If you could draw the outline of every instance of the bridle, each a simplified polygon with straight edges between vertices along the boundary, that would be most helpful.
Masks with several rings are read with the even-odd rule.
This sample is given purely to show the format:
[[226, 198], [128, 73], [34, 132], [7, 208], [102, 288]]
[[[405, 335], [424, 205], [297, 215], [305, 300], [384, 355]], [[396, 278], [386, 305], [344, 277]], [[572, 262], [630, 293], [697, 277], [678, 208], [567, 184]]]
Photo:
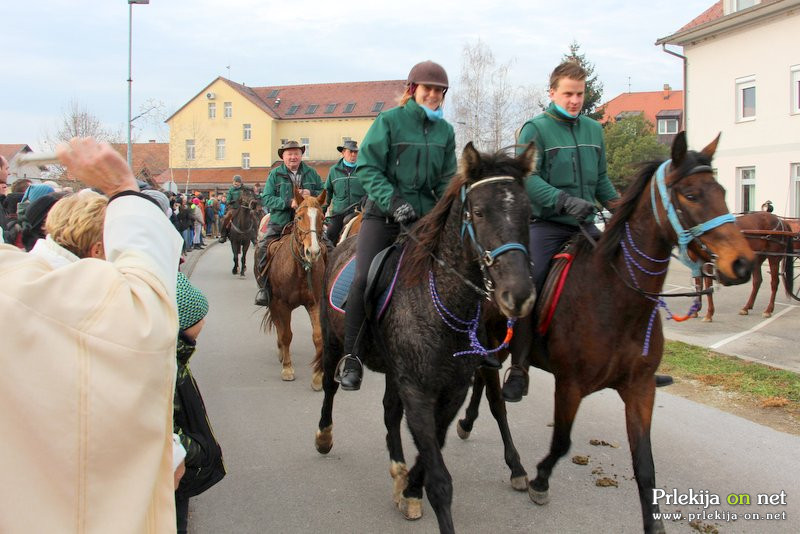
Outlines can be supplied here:
[[[312, 234], [316, 237], [320, 251], [322, 255], [327, 249], [320, 239], [319, 234], [316, 228], [309, 226], [308, 230], [301, 229], [299, 222], [305, 217], [296, 213], [294, 221], [294, 227], [292, 230], [292, 237], [293, 245], [291, 249], [293, 257], [306, 273], [307, 280], [309, 291], [313, 291], [312, 273], [313, 263], [308, 261], [301, 252], [304, 247], [303, 241], [307, 235]], [[306, 217], [308, 207], [306, 205]]]

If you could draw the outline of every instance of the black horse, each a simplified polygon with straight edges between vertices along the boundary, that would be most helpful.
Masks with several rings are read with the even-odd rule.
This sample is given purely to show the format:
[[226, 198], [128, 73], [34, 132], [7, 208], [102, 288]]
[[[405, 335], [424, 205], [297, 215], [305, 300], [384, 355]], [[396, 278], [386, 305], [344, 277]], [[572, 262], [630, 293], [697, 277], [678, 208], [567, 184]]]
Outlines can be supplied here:
[[[232, 219], [229, 234], [229, 238], [233, 256], [234, 265], [232, 269], [232, 274], [239, 274], [245, 277], [246, 267], [246, 257], [251, 243], [255, 244], [257, 234], [259, 218], [256, 213], [259, 209], [259, 205], [251, 188], [243, 188], [239, 209]], [[241, 269], [239, 266], [239, 255], [241, 255]]]
[[[371, 369], [386, 374], [384, 409], [395, 501], [406, 518], [415, 519], [421, 516], [421, 501], [424, 485], [442, 532], [455, 532], [451, 515], [452, 483], [441, 453], [447, 430], [464, 400], [473, 377], [482, 360], [480, 336], [482, 332], [481, 304], [487, 295], [482, 287], [492, 288], [491, 299], [507, 318], [527, 316], [535, 299], [527, 251], [530, 206], [522, 181], [533, 169], [535, 150], [533, 144], [517, 159], [500, 153], [493, 156], [480, 155], [470, 142], [463, 151], [461, 172], [453, 178], [445, 195], [409, 235], [391, 306], [379, 322], [372, 321], [363, 346], [364, 363]], [[325, 394], [316, 442], [317, 450], [325, 455], [332, 447], [332, 402], [339, 385], [334, 381], [335, 368], [342, 355], [343, 315], [332, 308], [328, 295], [333, 278], [354, 254], [356, 240], [351, 239], [333, 250], [326, 271], [323, 293], [326, 297], [321, 312], [324, 348], [323, 360], [315, 360], [315, 371], [324, 370], [323, 385]], [[400, 423], [404, 411], [420, 455], [410, 471], [406, 469], [400, 437]]]

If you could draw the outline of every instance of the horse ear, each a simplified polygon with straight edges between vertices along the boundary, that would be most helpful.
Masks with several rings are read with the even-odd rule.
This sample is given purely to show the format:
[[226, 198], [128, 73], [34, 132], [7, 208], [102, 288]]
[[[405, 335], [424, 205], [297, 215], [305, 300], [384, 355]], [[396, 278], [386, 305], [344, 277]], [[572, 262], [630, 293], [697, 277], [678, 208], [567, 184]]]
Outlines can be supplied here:
[[471, 181], [473, 175], [481, 165], [481, 155], [470, 140], [464, 148], [462, 155], [461, 163], [462, 169], [461, 174], [469, 181]]
[[295, 186], [293, 186], [293, 196], [298, 206], [303, 202], [303, 198], [301, 194], [299, 189]]
[[317, 197], [317, 200], [321, 206], [324, 205], [326, 197], [327, 191], [328, 190], [323, 189], [322, 193]]
[[705, 154], [710, 160], [716, 151], [721, 135], [721, 131], [714, 140], [702, 149], [701, 153]]
[[524, 168], [524, 178], [536, 171], [536, 158], [537, 152], [535, 142], [530, 142], [523, 153], [516, 159], [521, 162]]
[[671, 156], [673, 168], [680, 166], [687, 153], [687, 149], [686, 134], [684, 130], [678, 133], [673, 141], [671, 149]]

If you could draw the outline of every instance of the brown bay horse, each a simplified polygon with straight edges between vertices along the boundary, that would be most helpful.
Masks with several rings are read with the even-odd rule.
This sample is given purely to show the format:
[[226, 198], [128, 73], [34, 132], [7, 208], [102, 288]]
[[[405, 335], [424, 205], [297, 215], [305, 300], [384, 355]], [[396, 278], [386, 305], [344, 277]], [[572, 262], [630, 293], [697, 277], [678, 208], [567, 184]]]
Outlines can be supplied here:
[[[257, 233], [258, 221], [258, 217], [257, 213], [259, 209], [258, 201], [254, 198], [252, 189], [244, 187], [240, 201], [240, 206], [231, 221], [229, 232], [229, 239], [233, 256], [233, 263], [232, 274], [240, 274], [240, 276], [245, 276], [246, 270], [246, 258], [251, 242], [255, 243]], [[238, 263], [241, 255], [241, 265]]]
[[[787, 220], [766, 211], [757, 211], [736, 215], [736, 224], [742, 232], [751, 248], [756, 254], [756, 263], [752, 275], [752, 288], [748, 300], [738, 313], [746, 316], [753, 307], [759, 290], [763, 280], [762, 269], [763, 262], [767, 261], [769, 266], [770, 280], [770, 298], [767, 306], [761, 315], [766, 318], [771, 317], [774, 311], [776, 294], [780, 283], [780, 272], [787, 253], [791, 253], [798, 243], [793, 239], [791, 234], [797, 234], [798, 229], [793, 229], [791, 224], [795, 220]], [[709, 293], [707, 297], [707, 309], [702, 322], [712, 322], [715, 309], [714, 305], [713, 294]], [[695, 287], [699, 290], [701, 286], [706, 289], [711, 287], [713, 280], [707, 277], [694, 278]], [[789, 290], [787, 285], [787, 295]]]
[[529, 495], [536, 504], [549, 502], [549, 479], [556, 463], [570, 449], [572, 425], [583, 397], [605, 388], [614, 388], [624, 402], [627, 431], [645, 533], [664, 533], [663, 521], [653, 519], [659, 508], [653, 501], [653, 490], [656, 486], [650, 431], [655, 393], [654, 375], [662, 357], [664, 342], [661, 320], [658, 310], [671, 250], [680, 242], [683, 254], [688, 249], [704, 261], [715, 261], [717, 274], [722, 284], [744, 283], [749, 277], [756, 257], [733, 222], [724, 199], [724, 189], [714, 178], [711, 162], [719, 137], [699, 152], [687, 150], [685, 132], [676, 135], [671, 151], [671, 161], [646, 164], [629, 188], [595, 248], [581, 235], [576, 242], [575, 258], [547, 332], [537, 337], [529, 354], [532, 364], [551, 373], [555, 377], [554, 426], [549, 453], [537, 466], [537, 476], [529, 485]]
[[[295, 188], [295, 199], [297, 206], [294, 219], [284, 231], [284, 235], [269, 244], [269, 261], [267, 272], [271, 289], [271, 299], [262, 322], [267, 332], [273, 325], [277, 333], [278, 358], [282, 365], [281, 379], [285, 381], [293, 381], [295, 376], [290, 349], [292, 339], [291, 314], [294, 309], [301, 306], [305, 308], [310, 318], [316, 359], [322, 358], [322, 337], [319, 318], [320, 299], [322, 292], [322, 281], [325, 270], [327, 250], [321, 240], [323, 224], [323, 212], [321, 208], [325, 198], [325, 191], [317, 197], [311, 196], [303, 198]], [[312, 389], [321, 390], [321, 373], [315, 372], [312, 378]]]

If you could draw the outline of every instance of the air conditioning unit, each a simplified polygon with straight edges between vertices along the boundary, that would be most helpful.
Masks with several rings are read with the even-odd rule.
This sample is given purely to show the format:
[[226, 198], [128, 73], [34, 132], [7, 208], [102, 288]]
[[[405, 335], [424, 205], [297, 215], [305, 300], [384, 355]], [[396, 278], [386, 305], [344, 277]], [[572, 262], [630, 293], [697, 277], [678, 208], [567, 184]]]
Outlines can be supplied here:
[[214, 92], [209, 92], [206, 94], [206, 98], [209, 100], [214, 100], [216, 96]]

